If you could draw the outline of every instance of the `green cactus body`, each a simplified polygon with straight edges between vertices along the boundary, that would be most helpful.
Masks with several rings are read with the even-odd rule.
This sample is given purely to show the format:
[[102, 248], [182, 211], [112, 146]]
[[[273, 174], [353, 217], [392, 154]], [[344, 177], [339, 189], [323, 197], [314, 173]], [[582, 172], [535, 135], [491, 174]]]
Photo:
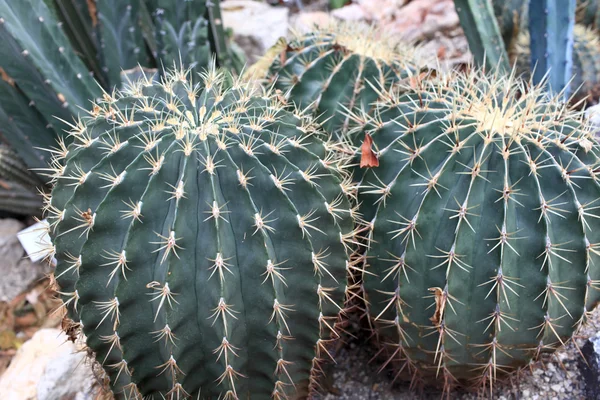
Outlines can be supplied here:
[[139, 1], [101, 0], [96, 2], [97, 18], [97, 28], [100, 32], [100, 50], [99, 55], [103, 58], [104, 72], [109, 77], [110, 86], [120, 86], [121, 81], [120, 76], [122, 70], [126, 70], [139, 66], [148, 66], [150, 57], [146, 50], [143, 33], [139, 23], [140, 8], [141, 6]]
[[330, 341], [336, 337], [333, 329], [345, 300], [347, 261], [353, 229], [352, 210], [345, 194], [350, 185], [310, 120], [300, 113], [284, 111], [276, 97], [267, 92], [254, 92], [236, 81], [231, 89], [223, 89], [223, 77], [212, 70], [203, 74], [200, 83], [191, 83], [192, 75], [177, 71], [167, 75], [161, 85], [143, 80], [96, 105], [91, 116], [71, 129], [74, 143], [57, 156], [54, 190], [46, 205], [56, 263], [55, 277], [70, 318], [80, 322], [88, 344], [109, 375], [113, 391], [122, 397], [155, 399], [192, 397], [201, 399], [276, 398], [303, 398], [316, 389], [321, 363], [330, 357]]
[[492, 2], [493, 8], [500, 30], [506, 48], [509, 49], [512, 42], [517, 36], [521, 29], [521, 27], [526, 25], [528, 7], [527, 6], [527, 2], [522, 0], [493, 0]]
[[490, 0], [454, 0], [455, 8], [459, 17], [460, 22], [468, 41], [470, 50], [473, 55], [477, 65], [484, 66], [491, 70], [500, 68], [504, 70], [509, 70], [508, 57], [504, 46], [502, 32], [495, 17], [493, 8]]
[[392, 90], [363, 131], [372, 135], [380, 165], [365, 171], [358, 197], [369, 232], [369, 246], [364, 259], [369, 273], [364, 275], [365, 296], [381, 342], [389, 345], [389, 362], [416, 383], [435, 379], [448, 389], [459, 384], [489, 385], [495, 378], [523, 367], [570, 340], [600, 299], [599, 216], [597, 207], [600, 196], [596, 157], [600, 149], [579, 115], [564, 108], [558, 99], [548, 99], [541, 88], [528, 88], [511, 77], [488, 76], [471, 71], [465, 76], [449, 76], [416, 83], [412, 92], [398, 95]]
[[341, 138], [348, 127], [353, 112], [359, 117], [369, 112], [378, 97], [378, 89], [411, 76], [418, 64], [418, 50], [391, 38], [386, 38], [383, 33], [359, 26], [337, 25], [294, 38], [284, 47], [280, 45], [281, 53], [268, 54], [267, 62], [271, 63], [268, 77], [276, 89], [282, 90], [291, 102], [302, 108], [310, 107], [323, 123], [324, 130]]
[[[573, 75], [570, 87], [575, 99], [579, 99], [597, 92], [600, 81], [600, 42], [597, 31], [578, 24], [574, 28], [573, 61], [572, 75]], [[523, 75], [525, 79], [529, 79], [530, 75], [530, 67], [531, 63], [529, 46], [530, 42], [528, 32], [524, 30], [518, 36], [510, 52], [510, 58], [515, 63], [517, 71]]]
[[209, 29], [208, 22], [205, 18], [206, 10], [206, 0], [194, 0], [182, 2], [176, 2], [169, 0], [147, 0], [148, 8], [152, 13], [156, 27], [155, 33], [157, 45], [158, 57], [163, 68], [171, 68], [175, 65], [189, 66], [198, 72], [205, 68], [208, 64], [211, 51], [209, 41]]
[[37, 191], [37, 187], [42, 186], [42, 182], [34, 175], [29, 171], [23, 161], [8, 147], [4, 145], [0, 145], [0, 209], [14, 213], [19, 214], [39, 216], [41, 213], [42, 200]]

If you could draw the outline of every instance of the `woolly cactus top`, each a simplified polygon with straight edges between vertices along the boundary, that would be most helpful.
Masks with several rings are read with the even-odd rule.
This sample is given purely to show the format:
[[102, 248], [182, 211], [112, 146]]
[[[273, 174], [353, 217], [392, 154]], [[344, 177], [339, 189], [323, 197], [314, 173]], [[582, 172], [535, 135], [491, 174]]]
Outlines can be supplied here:
[[237, 80], [228, 89], [222, 75], [210, 69], [197, 82], [187, 72], [173, 71], [160, 84], [144, 79], [115, 94], [105, 94], [90, 114], [72, 126], [73, 145], [57, 149], [52, 175], [55, 185], [46, 207], [56, 263], [55, 277], [69, 316], [83, 328], [88, 345], [109, 375], [113, 392], [129, 398], [181, 398], [189, 395], [200, 398], [298, 398], [316, 390], [321, 363], [330, 358], [329, 342], [337, 336], [334, 329], [346, 295], [347, 258], [353, 233], [352, 210], [346, 196], [351, 189], [347, 178], [311, 120], [300, 112], [285, 112], [279, 98], [272, 93], [255, 91]]
[[541, 88], [528, 86], [513, 77], [489, 76], [475, 70], [464, 75], [452, 74], [435, 78], [418, 78], [400, 88], [392, 89], [383, 96], [373, 116], [355, 120], [360, 124], [353, 132], [355, 145], [362, 143], [365, 132], [372, 136], [373, 147], [363, 146], [363, 159], [376, 157], [379, 165], [364, 171], [359, 198], [369, 234], [369, 247], [364, 262], [369, 266], [363, 280], [371, 316], [381, 328], [382, 342], [392, 344], [389, 362], [398, 366], [416, 384], [422, 379], [436, 379], [448, 389], [462, 382], [485, 386], [502, 374], [528, 365], [530, 361], [570, 340], [600, 298], [600, 211], [600, 181], [598, 157], [600, 148], [581, 114], [570, 110], [555, 98], [548, 98]]

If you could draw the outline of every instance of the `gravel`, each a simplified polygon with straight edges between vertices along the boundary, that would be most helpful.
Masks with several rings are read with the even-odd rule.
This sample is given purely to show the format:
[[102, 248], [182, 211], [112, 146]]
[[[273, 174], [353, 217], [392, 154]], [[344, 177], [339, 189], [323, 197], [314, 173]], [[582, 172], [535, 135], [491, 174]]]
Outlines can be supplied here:
[[[432, 389], [427, 389], [420, 395], [411, 390], [406, 382], [392, 383], [393, 377], [389, 371], [378, 372], [379, 365], [377, 361], [370, 362], [376, 351], [368, 342], [358, 339], [350, 339], [339, 351], [333, 377], [333, 389], [320, 399], [325, 400], [414, 400], [418, 399], [429, 400], [442, 398], [442, 392]], [[599, 388], [586, 388], [584, 373], [590, 374], [590, 370], [581, 354], [575, 345], [571, 343], [553, 355], [547, 357], [541, 365], [532, 371], [526, 370], [504, 382], [496, 383], [492, 398], [500, 400], [532, 399], [555, 400], [563, 399], [574, 400], [595, 398]], [[595, 335], [600, 324], [600, 310], [596, 309], [592, 316], [590, 324], [583, 329], [577, 343], [580, 349], [587, 343], [585, 338]], [[451, 394], [450, 398], [463, 400], [478, 399], [477, 393], [458, 391]], [[600, 371], [595, 371], [596, 377]]]

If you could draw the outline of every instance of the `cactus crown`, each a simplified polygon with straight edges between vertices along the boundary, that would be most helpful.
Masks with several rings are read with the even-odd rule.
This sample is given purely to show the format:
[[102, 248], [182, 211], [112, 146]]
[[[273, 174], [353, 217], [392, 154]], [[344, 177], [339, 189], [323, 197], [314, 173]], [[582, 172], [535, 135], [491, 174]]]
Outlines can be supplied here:
[[269, 70], [265, 74], [274, 87], [282, 91], [289, 101], [303, 108], [308, 108], [316, 115], [326, 131], [336, 137], [343, 137], [348, 127], [349, 113], [363, 114], [369, 111], [378, 96], [378, 91], [397, 81], [408, 78], [417, 65], [423, 65], [424, 61], [419, 48], [390, 37], [382, 31], [361, 25], [335, 24], [304, 35], [298, 35], [288, 43], [276, 45], [260, 63], [259, 74], [265, 64], [269, 64]]
[[334, 328], [344, 303], [348, 251], [353, 233], [352, 209], [346, 197], [350, 187], [338, 160], [329, 155], [329, 145], [322, 141], [313, 121], [301, 112], [286, 112], [275, 94], [251, 89], [239, 80], [226, 89], [223, 75], [212, 70], [205, 72], [197, 84], [187, 72], [173, 71], [160, 84], [147, 80], [136, 81], [121, 92], [106, 94], [89, 115], [72, 126], [73, 145], [56, 151], [53, 193], [47, 200], [48, 220], [57, 266], [54, 274], [70, 318], [80, 323], [89, 346], [106, 371], [115, 393], [154, 399], [205, 396], [202, 398], [296, 398], [316, 390], [321, 363], [330, 357], [330, 341], [336, 337]]
[[388, 63], [392, 63], [399, 60], [399, 55], [402, 55], [404, 62], [417, 64], [422, 56], [418, 48], [413, 45], [398, 39], [396, 35], [391, 35], [379, 30], [372, 26], [361, 24], [335, 23], [318, 29], [307, 34], [295, 34], [291, 41], [291, 46], [296, 46], [303, 42], [313, 39], [316, 43], [333, 41], [339, 46], [344, 47], [347, 51], [361, 56], [378, 60]]
[[531, 87], [513, 77], [489, 76], [473, 70], [464, 76], [452, 74], [430, 79], [418, 79], [409, 86], [388, 90], [370, 121], [354, 130], [354, 143], [362, 141], [362, 133], [370, 133], [380, 165], [364, 172], [359, 196], [370, 243], [364, 261], [369, 267], [363, 277], [370, 315], [378, 327], [381, 342], [391, 344], [389, 361], [417, 382], [432, 379], [443, 383], [447, 389], [459, 384], [473, 384], [481, 388], [507, 372], [522, 368], [571, 339], [600, 298], [599, 222], [600, 178], [597, 167], [600, 150], [581, 114], [567, 108], [558, 98], [549, 98], [541, 87]]

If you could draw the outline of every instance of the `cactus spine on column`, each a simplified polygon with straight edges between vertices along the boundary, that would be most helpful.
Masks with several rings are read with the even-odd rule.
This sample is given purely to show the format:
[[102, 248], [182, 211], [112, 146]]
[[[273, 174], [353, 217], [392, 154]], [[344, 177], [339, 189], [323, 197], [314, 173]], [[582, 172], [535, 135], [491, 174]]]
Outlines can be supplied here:
[[267, 76], [276, 89], [283, 91], [290, 101], [303, 108], [310, 107], [323, 123], [324, 129], [337, 136], [342, 136], [348, 127], [349, 113], [363, 114], [368, 113], [378, 96], [378, 90], [394, 82], [407, 78], [420, 62], [418, 50], [371, 28], [344, 24], [338, 24], [295, 37], [288, 43], [279, 43], [258, 65], [271, 64]]
[[415, 382], [434, 380], [447, 389], [460, 384], [486, 387], [498, 377], [536, 361], [542, 353], [551, 352], [570, 340], [600, 299], [600, 230], [598, 156], [600, 149], [579, 114], [564, 108], [559, 98], [550, 99], [540, 87], [529, 88], [513, 77], [490, 76], [470, 71], [465, 76], [451, 75], [413, 83], [410, 88], [388, 90], [375, 115], [361, 130], [372, 137], [373, 147], [365, 150], [364, 158], [373, 152], [380, 166], [366, 170], [359, 191], [360, 210], [369, 230], [369, 246], [364, 259], [368, 267], [364, 279], [365, 297], [381, 343], [389, 345], [389, 363]]
[[253, 91], [236, 81], [230, 89], [223, 88], [224, 77], [209, 69], [196, 84], [190, 74], [178, 71], [168, 74], [161, 85], [142, 80], [96, 104], [90, 115], [72, 126], [73, 145], [56, 152], [54, 188], [46, 206], [53, 245], [49, 250], [58, 262], [54, 275], [70, 317], [81, 324], [88, 345], [109, 375], [114, 393], [147, 398], [264, 399], [302, 398], [317, 390], [321, 364], [331, 357], [330, 342], [337, 337], [334, 328], [345, 301], [347, 264], [353, 234], [352, 209], [346, 195], [352, 189], [339, 161], [329, 154], [329, 144], [322, 141], [313, 121], [300, 112], [286, 112], [275, 94]]

